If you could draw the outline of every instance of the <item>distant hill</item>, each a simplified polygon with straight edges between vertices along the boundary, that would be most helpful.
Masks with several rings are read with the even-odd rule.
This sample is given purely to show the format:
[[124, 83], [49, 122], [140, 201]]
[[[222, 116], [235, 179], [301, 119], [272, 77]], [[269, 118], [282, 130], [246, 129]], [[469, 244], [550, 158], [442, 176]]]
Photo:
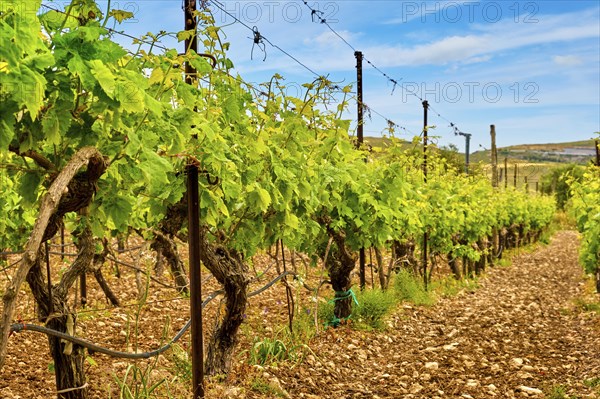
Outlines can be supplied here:
[[[528, 162], [555, 163], [570, 163], [585, 164], [595, 158], [595, 141], [590, 139], [590, 140], [559, 143], [537, 144], [524, 144], [498, 148], [498, 155], [499, 161], [508, 158], [511, 160], [519, 160]], [[476, 151], [470, 156], [474, 163], [480, 161], [489, 162], [490, 158], [490, 150], [484, 151]]]
[[[538, 190], [538, 185], [542, 177], [553, 169], [569, 163], [585, 164], [595, 159], [595, 145], [594, 140], [579, 141], [559, 143], [517, 145], [498, 148], [498, 163], [499, 183], [503, 185], [527, 187], [532, 190]], [[470, 156], [470, 163], [472, 168], [478, 168], [491, 176], [491, 155], [489, 150], [473, 152]], [[381, 151], [390, 143], [390, 139], [378, 137], [365, 137], [364, 141], [373, 147], [375, 151]], [[406, 149], [420, 148], [418, 144], [408, 141], [402, 140], [401, 145]], [[464, 153], [457, 153], [459, 162], [464, 159]], [[505, 158], [507, 162], [505, 167]]]
[[[585, 164], [591, 160], [595, 159], [595, 141], [591, 139], [589, 140], [558, 143], [536, 144], [524, 144], [498, 148], [498, 154], [499, 162], [503, 162], [504, 158], [508, 158], [510, 163], [520, 162], [539, 163], [568, 163]], [[471, 153], [470, 158], [470, 163], [476, 163], [480, 162], [489, 163], [491, 158], [490, 150], [482, 150]], [[376, 148], [383, 148], [390, 143], [390, 139], [379, 137], [365, 137], [365, 142]], [[402, 145], [408, 148], [414, 148], [413, 142], [402, 140]]]

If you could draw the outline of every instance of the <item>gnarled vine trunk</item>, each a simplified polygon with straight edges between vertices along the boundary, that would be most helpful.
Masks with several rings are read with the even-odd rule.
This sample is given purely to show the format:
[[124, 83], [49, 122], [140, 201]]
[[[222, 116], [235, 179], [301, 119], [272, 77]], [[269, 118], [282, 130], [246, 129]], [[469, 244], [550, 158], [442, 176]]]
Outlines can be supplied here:
[[346, 293], [351, 289], [351, 273], [354, 268], [357, 259], [356, 255], [352, 253], [345, 248], [340, 249], [337, 243], [332, 246], [329, 256], [328, 255], [326, 266], [332, 287], [335, 292], [334, 302], [334, 316], [341, 320], [347, 319], [352, 314], [352, 297]]
[[[94, 246], [90, 229], [86, 229], [79, 235], [78, 244], [79, 253], [76, 259], [58, 283], [51, 288], [51, 296], [48, 290], [43, 272], [39, 260], [43, 256], [38, 256], [38, 260], [33, 266], [27, 276], [27, 281], [38, 306], [38, 317], [49, 328], [74, 335], [76, 326], [76, 314], [69, 306], [67, 300], [68, 291], [79, 276], [83, 275], [94, 259]], [[54, 363], [56, 385], [59, 399], [87, 399], [86, 379], [84, 365], [85, 359], [85, 349], [75, 344], [65, 343], [58, 338], [48, 337], [50, 350]]]
[[[463, 276], [462, 275], [460, 266], [458, 260], [458, 256], [456, 256], [452, 250], [447, 255], [448, 264], [452, 272], [455, 279], [457, 280], [461, 280]], [[452, 242], [454, 246], [458, 245], [460, 242], [460, 238], [457, 234], [452, 237]]]
[[486, 264], [487, 260], [487, 255], [485, 252], [488, 246], [488, 242], [487, 237], [481, 237], [478, 241], [474, 246], [480, 253], [480, 257], [476, 264], [476, 274], [479, 275], [485, 271]]
[[458, 263], [458, 258], [451, 253], [450, 252], [447, 256], [448, 264], [452, 272], [455, 279], [457, 280], [461, 280], [462, 276], [459, 264]]
[[187, 196], [184, 196], [179, 202], [169, 207], [164, 218], [160, 223], [155, 233], [155, 238], [150, 247], [157, 252], [157, 265], [156, 270], [162, 269], [158, 263], [166, 260], [168, 264], [178, 290], [183, 293], [188, 293], [189, 289], [189, 281], [182, 261], [179, 255], [177, 247], [174, 238], [182, 228], [187, 216]]
[[204, 372], [208, 375], [218, 375], [229, 374], [234, 348], [238, 341], [238, 333], [247, 307], [248, 297], [248, 286], [250, 282], [247, 265], [241, 255], [222, 246], [208, 241], [208, 232], [206, 227], [201, 227], [200, 232], [200, 258], [205, 266], [222, 285], [225, 292], [225, 314], [217, 323], [208, 345]]
[[388, 269], [387, 273], [385, 269], [383, 260], [383, 256], [379, 248], [375, 247], [374, 250], [376, 258], [378, 275], [381, 290], [386, 290], [389, 284], [389, 280], [391, 273], [391, 263]]
[[107, 256], [109, 252], [109, 245], [106, 239], [103, 243], [104, 248], [102, 253], [94, 255], [91, 267], [89, 269], [90, 272], [92, 272], [97, 282], [107, 298], [113, 306], [120, 306], [119, 300], [108, 284], [102, 272], [102, 266], [104, 265]]
[[[6, 358], [9, 332], [16, 306], [16, 299], [23, 282], [27, 280], [34, 284], [39, 284], [39, 262], [42, 243], [52, 238], [62, 223], [63, 216], [69, 212], [76, 212], [87, 207], [91, 203], [96, 190], [97, 181], [105, 171], [108, 165], [101, 153], [94, 147], [83, 147], [70, 160], [60, 173], [54, 174], [52, 184], [42, 199], [39, 214], [27, 244], [20, 264], [7, 287], [3, 296], [4, 304], [0, 326], [0, 370], [3, 366]], [[66, 272], [61, 281], [57, 298], [66, 297], [66, 292], [80, 272], [74, 273]], [[85, 389], [73, 391], [77, 394], [69, 393], [68, 399], [83, 398], [86, 396], [73, 396], [79, 394], [85, 395]], [[78, 374], [84, 372], [83, 365], [76, 362], [72, 364]], [[44, 301], [36, 299], [38, 306], [42, 307]], [[87, 166], [86, 171], [79, 171], [83, 166]], [[46, 168], [55, 170], [51, 164]], [[84, 265], [82, 272], [89, 263]], [[33, 274], [28, 276], [33, 268]], [[64, 388], [78, 388], [73, 386]], [[64, 289], [64, 294], [59, 291]]]
[[418, 263], [415, 254], [416, 244], [413, 239], [409, 239], [404, 241], [393, 241], [393, 245], [392, 243], [395, 258], [394, 263], [396, 266], [402, 263], [405, 263], [407, 269], [411, 270], [414, 275], [418, 275], [419, 272], [418, 267]]
[[[326, 259], [325, 266], [328, 272], [331, 284], [335, 292], [334, 302], [334, 314], [337, 319], [342, 320], [348, 319], [352, 312], [352, 305], [353, 297], [347, 293], [351, 288], [351, 273], [355, 267], [358, 257], [356, 253], [350, 250], [346, 244], [346, 238], [344, 230], [336, 231], [330, 227], [331, 221], [328, 217], [321, 217], [319, 221], [323, 227], [325, 227], [329, 236], [333, 241]], [[325, 257], [325, 250], [320, 255], [323, 260]]]
[[155, 238], [150, 247], [159, 253], [163, 261], [166, 260], [173, 276], [176, 286], [179, 292], [186, 293], [189, 291], [189, 281], [184, 268], [183, 262], [179, 256], [177, 246], [173, 238], [166, 235], [159, 231], [155, 231]]

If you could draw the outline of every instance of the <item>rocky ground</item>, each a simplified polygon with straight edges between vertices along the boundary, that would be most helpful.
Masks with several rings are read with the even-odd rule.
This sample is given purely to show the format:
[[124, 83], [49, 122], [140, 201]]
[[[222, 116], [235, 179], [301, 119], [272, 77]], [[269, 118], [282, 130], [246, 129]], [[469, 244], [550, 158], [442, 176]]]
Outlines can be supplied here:
[[[388, 328], [384, 331], [363, 331], [345, 327], [327, 330], [307, 342], [310, 349], [302, 362], [286, 362], [263, 367], [248, 365], [246, 352], [239, 355], [229, 378], [224, 382], [208, 382], [207, 398], [370, 398], [514, 398], [529, 397], [559, 399], [600, 398], [600, 314], [594, 309], [600, 309], [598, 295], [591, 293], [591, 283], [585, 280], [577, 260], [578, 237], [574, 232], [564, 231], [556, 234], [549, 245], [536, 247], [534, 251], [514, 255], [510, 266], [489, 268], [476, 289], [466, 289], [456, 296], [439, 300], [433, 307], [402, 306], [387, 320]], [[12, 337], [6, 366], [0, 373], [0, 399], [43, 399], [56, 396], [45, 337], [25, 332]], [[141, 347], [154, 348], [160, 343], [161, 329], [168, 313], [173, 332], [186, 321], [187, 302], [176, 297], [165, 288], [155, 287], [139, 322]], [[132, 313], [122, 309], [108, 309], [80, 318], [80, 335], [120, 350], [126, 347], [127, 319]], [[239, 351], [247, 349], [260, 326], [263, 335], [274, 329], [263, 324], [285, 326], [283, 313], [268, 310], [285, 308], [285, 295], [281, 286], [252, 302]], [[88, 371], [91, 398], [119, 398], [115, 380], [124, 376], [128, 363], [95, 354]], [[152, 379], [167, 378], [157, 398], [190, 398], [176, 378], [171, 355], [160, 358], [157, 366], [147, 369]], [[123, 287], [118, 292], [133, 304], [135, 298], [134, 288]], [[21, 312], [26, 315], [33, 315], [33, 305], [24, 296]], [[93, 306], [99, 307], [103, 297], [98, 293]], [[208, 321], [213, 313], [216, 309], [208, 309]]]
[[581, 269], [577, 262], [577, 235], [572, 232], [561, 232], [555, 236], [549, 246], [515, 257], [511, 267], [496, 267], [489, 270], [486, 277], [480, 280], [480, 288], [439, 302], [436, 306], [415, 308], [406, 305], [392, 320], [392, 327], [384, 333], [368, 334], [344, 329], [332, 330], [312, 343], [311, 347], [318, 356], [310, 356], [305, 363], [292, 370], [264, 370], [264, 377], [275, 381], [294, 398], [482, 398], [543, 397], [563, 389], [568, 398], [598, 398], [598, 391], [584, 385], [584, 381], [600, 381], [600, 322], [597, 314], [581, 311], [573, 300], [586, 295]]

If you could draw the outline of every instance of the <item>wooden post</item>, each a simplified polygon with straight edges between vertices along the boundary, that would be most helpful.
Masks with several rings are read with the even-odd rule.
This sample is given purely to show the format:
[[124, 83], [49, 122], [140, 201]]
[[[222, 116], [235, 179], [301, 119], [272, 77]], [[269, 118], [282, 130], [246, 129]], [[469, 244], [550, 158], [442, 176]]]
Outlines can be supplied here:
[[600, 167], [600, 142], [599, 140], [595, 140], [596, 161], [596, 166]]
[[507, 189], [508, 185], [508, 161], [507, 157], [505, 157], [504, 162], [504, 170], [505, 182], [504, 180], [505, 185], [505, 189]]
[[528, 178], [526, 175], [524, 178], [525, 187], [525, 191], [528, 193], [529, 191], [529, 187]]
[[514, 182], [513, 184], [515, 189], [517, 186], [518, 170], [518, 164], [515, 163], [514, 172]]
[[492, 186], [496, 188], [498, 187], [498, 176], [497, 159], [496, 136], [495, 125], [490, 125], [491, 143], [491, 153], [492, 175]]
[[[192, 372], [192, 399], [205, 398], [204, 375], [204, 352], [202, 320], [202, 297], [200, 251], [199, 199], [199, 188], [198, 181], [199, 173], [198, 168], [194, 162], [189, 162], [187, 169], [188, 230], [190, 285], [191, 338]], [[194, 32], [191, 36], [185, 40], [185, 52], [193, 51], [197, 52], [198, 47], [196, 30], [197, 26], [197, 17], [195, 13], [197, 9], [196, 0], [184, 0], [184, 10], [185, 30]], [[196, 85], [197, 83], [196, 71], [189, 62], [185, 64], [186, 83]]]

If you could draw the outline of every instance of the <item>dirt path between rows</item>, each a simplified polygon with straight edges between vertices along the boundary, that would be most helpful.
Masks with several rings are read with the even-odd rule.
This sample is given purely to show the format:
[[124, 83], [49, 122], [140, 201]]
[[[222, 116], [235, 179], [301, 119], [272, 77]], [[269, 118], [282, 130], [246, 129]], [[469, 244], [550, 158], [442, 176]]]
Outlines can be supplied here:
[[[585, 287], [582, 270], [577, 261], [578, 238], [576, 232], [567, 231], [556, 234], [548, 246], [541, 246], [535, 252], [516, 256], [511, 267], [493, 267], [480, 282], [480, 288], [440, 302], [432, 307], [406, 307], [389, 321], [394, 327], [383, 333], [369, 333], [347, 329], [331, 329], [310, 344], [317, 357], [311, 356], [302, 364], [290, 370], [285, 368], [259, 370], [261, 377], [286, 391], [291, 398], [370, 398], [476, 398], [549, 397], [549, 392], [563, 389], [568, 398], [599, 398], [597, 389], [586, 386], [584, 381], [600, 377], [600, 324], [598, 314], [577, 309], [574, 299], [584, 295]], [[245, 392], [240, 397], [267, 397]]]

